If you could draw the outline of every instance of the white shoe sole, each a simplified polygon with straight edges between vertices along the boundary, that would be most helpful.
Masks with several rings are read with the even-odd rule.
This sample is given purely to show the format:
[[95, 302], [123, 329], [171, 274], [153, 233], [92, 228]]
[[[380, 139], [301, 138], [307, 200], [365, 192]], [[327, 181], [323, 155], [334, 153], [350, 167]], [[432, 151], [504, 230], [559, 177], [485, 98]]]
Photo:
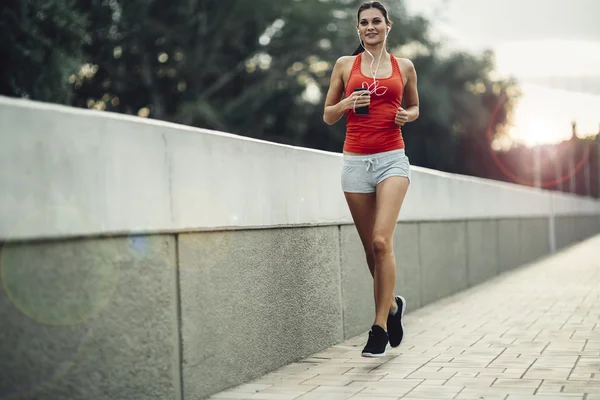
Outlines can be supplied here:
[[363, 357], [370, 358], [376, 358], [385, 357], [387, 352], [387, 351], [381, 354], [363, 353], [361, 353], [362, 358]]
[[359, 354], [364, 357], [371, 358], [385, 357], [387, 354], [387, 350], [389, 346], [388, 344], [386, 347], [385, 345], [385, 349], [382, 354], [364, 353]]
[[379, 354], [375, 354], [371, 353], [363, 352], [361, 354], [362, 357], [371, 358], [376, 358], [383, 357], [387, 355], [387, 351], [390, 346], [389, 347], [389, 343], [388, 343], [383, 353]]

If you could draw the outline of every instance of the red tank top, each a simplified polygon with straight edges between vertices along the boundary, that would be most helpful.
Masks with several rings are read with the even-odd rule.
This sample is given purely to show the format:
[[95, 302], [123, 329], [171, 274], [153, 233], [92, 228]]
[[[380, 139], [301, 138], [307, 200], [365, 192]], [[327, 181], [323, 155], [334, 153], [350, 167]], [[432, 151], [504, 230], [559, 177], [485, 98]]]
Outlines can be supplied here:
[[355, 88], [367, 88], [371, 91], [368, 115], [357, 115], [352, 108], [346, 111], [346, 136], [343, 149], [350, 152], [369, 154], [395, 150], [405, 148], [400, 126], [394, 122], [397, 110], [401, 106], [404, 86], [400, 68], [394, 56], [390, 54], [392, 66], [392, 75], [387, 78], [377, 78], [375, 84], [372, 78], [367, 77], [361, 73], [361, 65], [362, 53], [360, 53], [354, 61], [345, 92], [346, 97], [350, 96]]

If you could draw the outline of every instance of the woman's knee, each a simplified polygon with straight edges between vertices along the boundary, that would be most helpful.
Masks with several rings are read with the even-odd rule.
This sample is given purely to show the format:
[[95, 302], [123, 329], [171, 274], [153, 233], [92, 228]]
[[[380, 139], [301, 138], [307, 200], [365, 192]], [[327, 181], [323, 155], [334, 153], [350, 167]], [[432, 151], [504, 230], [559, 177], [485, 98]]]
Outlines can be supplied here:
[[392, 238], [382, 235], [374, 235], [372, 242], [372, 250], [375, 257], [378, 257], [388, 253], [392, 252]]

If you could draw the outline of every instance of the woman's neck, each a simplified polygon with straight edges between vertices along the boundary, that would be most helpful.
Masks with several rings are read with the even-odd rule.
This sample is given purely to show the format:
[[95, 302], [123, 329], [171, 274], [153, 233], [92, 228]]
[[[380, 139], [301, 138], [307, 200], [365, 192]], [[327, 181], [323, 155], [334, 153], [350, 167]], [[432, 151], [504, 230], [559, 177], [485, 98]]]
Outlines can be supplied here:
[[368, 61], [372, 61], [371, 56], [374, 57], [375, 61], [379, 60], [381, 56], [382, 57], [387, 56], [387, 52], [384, 48], [383, 44], [379, 44], [381, 45], [369, 46], [362, 46], [366, 49], [364, 56], [370, 60]]

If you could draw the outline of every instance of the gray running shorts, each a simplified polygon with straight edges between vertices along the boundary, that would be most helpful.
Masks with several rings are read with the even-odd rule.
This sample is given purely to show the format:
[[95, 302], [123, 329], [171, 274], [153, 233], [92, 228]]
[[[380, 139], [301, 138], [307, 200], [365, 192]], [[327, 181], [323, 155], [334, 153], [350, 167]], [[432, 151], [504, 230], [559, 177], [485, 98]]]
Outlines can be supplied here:
[[391, 151], [366, 155], [343, 155], [343, 165], [341, 175], [342, 190], [345, 192], [356, 193], [371, 193], [376, 191], [376, 186], [388, 177], [394, 176], [407, 177], [410, 183], [411, 173], [409, 159], [406, 155], [404, 149], [400, 149]]

